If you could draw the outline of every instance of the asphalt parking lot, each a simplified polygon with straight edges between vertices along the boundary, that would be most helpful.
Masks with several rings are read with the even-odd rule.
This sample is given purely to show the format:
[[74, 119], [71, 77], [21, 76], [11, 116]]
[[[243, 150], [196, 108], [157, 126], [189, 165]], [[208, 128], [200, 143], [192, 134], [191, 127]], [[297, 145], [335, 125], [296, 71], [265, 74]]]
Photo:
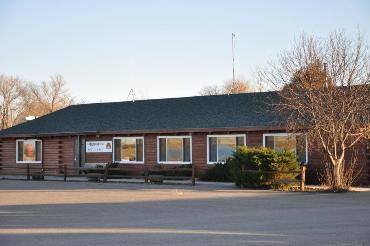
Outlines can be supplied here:
[[0, 180], [0, 245], [54, 245], [166, 245], [340, 245], [370, 245], [370, 192], [354, 192], [338, 194], [309, 192], [305, 193], [244, 190], [238, 190], [228, 186], [206, 185], [202, 184], [195, 187], [187, 185], [156, 185], [113, 183], [91, 183], [87, 182], [29, 181]]

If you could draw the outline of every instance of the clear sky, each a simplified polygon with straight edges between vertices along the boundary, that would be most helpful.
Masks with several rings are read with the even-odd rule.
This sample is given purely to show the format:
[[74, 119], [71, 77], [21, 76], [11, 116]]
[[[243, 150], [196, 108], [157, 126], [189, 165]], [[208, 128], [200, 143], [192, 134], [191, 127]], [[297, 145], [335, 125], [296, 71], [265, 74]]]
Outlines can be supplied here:
[[51, 75], [58, 73], [64, 76], [72, 93], [78, 100], [83, 99], [89, 102], [126, 100], [131, 87], [138, 98], [159, 98], [197, 95], [202, 86], [212, 84], [219, 84], [232, 77], [231, 42], [231, 32], [236, 33], [236, 73], [247, 78], [253, 78], [256, 67], [263, 67], [270, 59], [274, 59], [279, 52], [290, 47], [295, 39], [303, 32], [323, 38], [332, 31], [339, 29], [354, 35], [359, 29], [368, 41], [370, 36], [370, 1], [328, 0], [291, 1], [287, 0], [254, 1], [240, 0], [215, 0], [121, 1], [90, 1], [64, 0], [60, 1], [12, 0], [0, 0], [0, 73], [8, 75], [16, 75], [23, 79], [36, 82], [46, 80]]

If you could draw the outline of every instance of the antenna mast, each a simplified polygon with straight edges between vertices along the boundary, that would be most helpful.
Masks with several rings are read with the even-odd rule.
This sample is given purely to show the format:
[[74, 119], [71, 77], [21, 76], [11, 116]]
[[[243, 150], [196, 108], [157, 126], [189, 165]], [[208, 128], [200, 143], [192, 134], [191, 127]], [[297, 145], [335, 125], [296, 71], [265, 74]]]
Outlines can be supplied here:
[[234, 65], [235, 61], [235, 50], [234, 52], [235, 48], [235, 35], [236, 34], [232, 33], [232, 57], [233, 73], [233, 85], [235, 81], [235, 65], [234, 67], [235, 63]]
[[135, 100], [135, 97], [134, 90], [131, 88], [129, 93], [127, 97], [127, 101], [130, 97], [131, 95], [132, 98], [132, 102], [136, 101]]

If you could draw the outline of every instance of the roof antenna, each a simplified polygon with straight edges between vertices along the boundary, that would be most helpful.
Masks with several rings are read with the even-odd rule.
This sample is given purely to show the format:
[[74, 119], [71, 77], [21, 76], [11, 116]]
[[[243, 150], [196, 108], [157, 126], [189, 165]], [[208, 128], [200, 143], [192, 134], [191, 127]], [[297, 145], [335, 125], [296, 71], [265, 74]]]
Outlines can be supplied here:
[[232, 55], [233, 71], [233, 84], [235, 81], [235, 70], [234, 66], [235, 58], [235, 35], [236, 34], [232, 33]]
[[130, 97], [131, 95], [132, 98], [132, 102], [135, 102], [135, 97], [134, 90], [131, 88], [129, 93], [127, 97], [127, 101]]
[[235, 80], [235, 35], [236, 34], [232, 33], [232, 67], [233, 65], [232, 71], [233, 75], [232, 80], [232, 88], [230, 88], [229, 92], [228, 90], [228, 95], [230, 95], [230, 93], [234, 86]]

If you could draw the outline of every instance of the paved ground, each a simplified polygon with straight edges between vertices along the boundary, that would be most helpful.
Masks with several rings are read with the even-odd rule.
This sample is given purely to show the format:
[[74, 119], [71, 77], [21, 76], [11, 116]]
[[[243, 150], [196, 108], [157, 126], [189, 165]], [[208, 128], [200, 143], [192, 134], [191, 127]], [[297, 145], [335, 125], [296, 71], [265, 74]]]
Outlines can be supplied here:
[[36, 245], [40, 246], [81, 245], [224, 245], [370, 245], [370, 192], [354, 192], [342, 194], [314, 193], [292, 193], [265, 191], [245, 191], [235, 190], [230, 186], [199, 185], [194, 188], [186, 185], [155, 185], [111, 183], [65, 182], [47, 181], [43, 182], [31, 181], [18, 181], [0, 180], [0, 245]]

